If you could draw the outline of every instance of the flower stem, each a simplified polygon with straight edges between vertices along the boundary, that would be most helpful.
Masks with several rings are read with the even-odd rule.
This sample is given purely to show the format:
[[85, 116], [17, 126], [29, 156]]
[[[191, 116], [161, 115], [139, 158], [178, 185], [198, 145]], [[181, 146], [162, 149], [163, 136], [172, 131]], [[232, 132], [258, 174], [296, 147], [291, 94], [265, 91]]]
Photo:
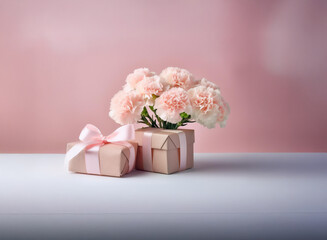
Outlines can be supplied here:
[[151, 116], [148, 111], [146, 107], [144, 107], [142, 112], [141, 115], [141, 119], [143, 119], [139, 121], [139, 123], [143, 123], [153, 128], [172, 129], [177, 129], [181, 126], [185, 126], [189, 123], [191, 123], [196, 122], [191, 120], [191, 115], [188, 114], [184, 112], [180, 114], [181, 118], [182, 118], [180, 122], [176, 123], [172, 123], [167, 121], [165, 121], [156, 114], [157, 109], [155, 109], [153, 105], [148, 108], [155, 114]]
[[149, 126], [155, 128], [159, 128], [156, 122], [157, 121], [153, 119], [149, 114], [146, 107], [144, 106], [143, 110], [141, 114], [141, 119]]
[[149, 106], [149, 107], [154, 114], [159, 124], [159, 127], [162, 128], [163, 128], [163, 120], [158, 116], [156, 112], [158, 110], [156, 109], [155, 109], [153, 105], [151, 106]]

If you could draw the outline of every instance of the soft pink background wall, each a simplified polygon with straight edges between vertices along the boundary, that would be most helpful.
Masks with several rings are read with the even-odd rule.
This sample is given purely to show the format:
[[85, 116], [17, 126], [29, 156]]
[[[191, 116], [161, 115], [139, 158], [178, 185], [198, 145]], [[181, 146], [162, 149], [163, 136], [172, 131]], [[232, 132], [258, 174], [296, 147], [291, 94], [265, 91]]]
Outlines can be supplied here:
[[248, 1], [244, 0], [234, 1], [146, 1], [52, 0], [0, 0], [0, 152], [64, 152], [66, 142], [77, 139], [80, 131], [86, 123], [94, 123], [107, 134], [118, 126], [108, 117], [109, 100], [121, 87], [127, 74], [135, 68], [145, 66], [157, 72], [168, 66], [179, 66], [188, 69], [197, 77], [205, 77], [219, 85], [225, 97], [230, 102], [232, 112], [226, 128], [211, 130], [196, 125], [196, 152], [262, 152], [327, 151], [327, 145], [327, 66], [327, 1], [288, 1]]

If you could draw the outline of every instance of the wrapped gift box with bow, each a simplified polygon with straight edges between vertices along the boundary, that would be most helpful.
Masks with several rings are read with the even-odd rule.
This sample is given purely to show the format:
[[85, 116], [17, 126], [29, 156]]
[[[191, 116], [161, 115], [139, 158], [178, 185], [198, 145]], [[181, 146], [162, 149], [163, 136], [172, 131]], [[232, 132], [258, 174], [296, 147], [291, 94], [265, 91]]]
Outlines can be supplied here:
[[65, 159], [66, 169], [72, 172], [90, 174], [103, 175], [116, 177], [120, 177], [132, 171], [135, 167], [135, 162], [137, 150], [137, 142], [132, 141], [135, 137], [133, 125], [126, 125], [119, 128], [111, 134], [107, 136], [103, 136], [98, 128], [88, 123], [82, 131], [79, 138], [80, 142], [72, 142], [67, 144], [67, 151]]
[[138, 151], [136, 161], [136, 169], [153, 172], [169, 174], [192, 168], [194, 161], [193, 153], [194, 137], [194, 130], [185, 129], [171, 130], [156, 128], [143, 128], [135, 130], [135, 137], [138, 144]]

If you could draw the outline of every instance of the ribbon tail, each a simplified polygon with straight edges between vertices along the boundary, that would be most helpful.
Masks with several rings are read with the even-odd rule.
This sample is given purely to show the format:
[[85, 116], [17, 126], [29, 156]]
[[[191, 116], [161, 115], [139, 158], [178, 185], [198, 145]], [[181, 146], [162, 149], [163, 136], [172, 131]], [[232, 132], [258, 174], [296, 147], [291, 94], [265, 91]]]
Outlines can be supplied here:
[[70, 161], [86, 148], [87, 145], [83, 143], [78, 143], [76, 144], [66, 153], [65, 158], [65, 162], [64, 164], [66, 171], [70, 172], [69, 171], [69, 165]]

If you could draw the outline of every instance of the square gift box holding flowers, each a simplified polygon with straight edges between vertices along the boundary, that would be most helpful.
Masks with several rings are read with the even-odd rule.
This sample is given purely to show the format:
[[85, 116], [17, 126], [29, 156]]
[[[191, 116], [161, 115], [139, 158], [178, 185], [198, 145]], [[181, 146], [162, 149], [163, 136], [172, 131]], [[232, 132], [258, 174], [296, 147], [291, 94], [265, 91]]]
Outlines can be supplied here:
[[135, 135], [138, 146], [136, 161], [136, 169], [168, 174], [191, 168], [193, 167], [193, 158], [194, 130], [180, 128], [190, 123], [197, 122], [208, 128], [213, 128], [218, 124], [222, 127], [224, 127], [230, 111], [229, 105], [224, 99], [218, 86], [204, 78], [196, 80], [192, 74], [187, 70], [175, 67], [168, 67], [158, 75], [146, 68], [140, 68], [135, 70], [127, 76], [126, 83], [123, 87], [111, 100], [109, 116], [116, 122], [121, 125], [138, 123], [146, 124], [148, 127], [135, 130]]

